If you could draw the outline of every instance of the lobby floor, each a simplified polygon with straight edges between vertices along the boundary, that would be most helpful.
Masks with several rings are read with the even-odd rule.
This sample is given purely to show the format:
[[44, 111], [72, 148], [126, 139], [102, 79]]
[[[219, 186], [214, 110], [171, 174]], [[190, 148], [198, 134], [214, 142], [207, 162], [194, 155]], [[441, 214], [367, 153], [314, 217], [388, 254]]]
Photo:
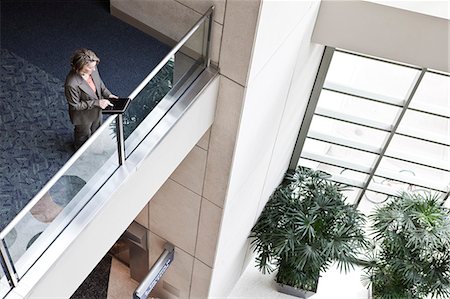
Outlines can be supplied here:
[[109, 254], [107, 254], [99, 263], [84, 281], [71, 297], [71, 299], [116, 299], [133, 298], [133, 294], [139, 283], [135, 281], [130, 277], [130, 270], [128, 266]]
[[[319, 281], [317, 293], [309, 298], [312, 299], [368, 299], [369, 295], [368, 291], [362, 284], [360, 280], [361, 270], [357, 268], [346, 274], [339, 272], [335, 267], [331, 267], [326, 273], [324, 273]], [[249, 299], [253, 298], [268, 299], [293, 299], [293, 296], [281, 293], [276, 290], [275, 273], [264, 275], [254, 266], [255, 262], [253, 259], [247, 266], [239, 281], [238, 281], [228, 298], [236, 298]]]
[[124, 264], [115, 258], [113, 258], [112, 261], [109, 281], [108, 288], [107, 299], [115, 299], [132, 298], [134, 292], [139, 283], [130, 278], [130, 269]]

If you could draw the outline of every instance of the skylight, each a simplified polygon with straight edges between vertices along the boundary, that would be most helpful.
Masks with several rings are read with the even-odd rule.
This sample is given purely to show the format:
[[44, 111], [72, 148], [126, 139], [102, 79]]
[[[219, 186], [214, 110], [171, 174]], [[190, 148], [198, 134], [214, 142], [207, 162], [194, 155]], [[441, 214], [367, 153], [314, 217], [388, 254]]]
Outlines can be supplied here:
[[400, 191], [427, 190], [427, 192], [439, 192], [444, 198], [448, 198], [450, 187], [450, 78], [448, 74], [348, 52], [327, 48], [319, 73], [314, 88], [319, 91], [312, 94], [308, 108], [302, 127], [300, 137], [304, 140], [297, 143], [297, 152], [301, 152], [298, 164], [329, 172], [335, 181], [345, 183], [354, 187], [348, 196], [363, 209], [370, 208], [371, 204], [383, 201], [390, 195], [396, 195]]

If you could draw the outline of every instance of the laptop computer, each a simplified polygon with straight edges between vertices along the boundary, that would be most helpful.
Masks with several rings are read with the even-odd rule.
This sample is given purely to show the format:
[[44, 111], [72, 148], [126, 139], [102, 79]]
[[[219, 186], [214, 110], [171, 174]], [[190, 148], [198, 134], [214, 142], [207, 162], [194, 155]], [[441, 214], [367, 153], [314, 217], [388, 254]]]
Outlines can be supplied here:
[[131, 100], [130, 98], [125, 98], [111, 99], [111, 98], [107, 100], [109, 100], [113, 106], [108, 106], [104, 109], [102, 110], [103, 114], [120, 114], [125, 112]]

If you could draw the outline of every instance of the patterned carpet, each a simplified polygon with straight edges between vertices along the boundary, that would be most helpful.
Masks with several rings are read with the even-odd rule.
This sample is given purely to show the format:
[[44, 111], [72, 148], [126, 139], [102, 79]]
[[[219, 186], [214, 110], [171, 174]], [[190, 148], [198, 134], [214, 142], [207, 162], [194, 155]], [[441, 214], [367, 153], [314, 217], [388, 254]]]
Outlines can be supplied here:
[[[112, 16], [109, 12], [109, 0], [2, 0], [0, 4], [1, 8], [0, 40], [1, 44], [0, 63], [0, 228], [1, 231], [26, 204], [64, 164], [73, 153], [72, 146], [72, 127], [67, 114], [67, 106], [63, 93], [63, 84], [69, 69], [69, 58], [75, 49], [83, 47], [94, 49], [101, 59], [100, 70], [104, 81], [111, 91], [120, 96], [128, 96], [170, 50], [168, 46]], [[61, 199], [60, 194], [75, 194], [86, 182], [76, 177], [62, 177], [73, 185], [75, 190], [64, 190], [64, 183], [50, 190], [59, 194], [55, 198]], [[60, 204], [67, 204], [67, 196]], [[88, 30], [79, 30], [88, 24]]]
[[[103, 80], [112, 92], [120, 96], [128, 96], [169, 51], [169, 47], [110, 15], [108, 0], [1, 0], [0, 49], [0, 232], [35, 195], [58, 171], [72, 155], [72, 126], [68, 117], [67, 106], [63, 90], [64, 80], [69, 68], [69, 58], [75, 49], [85, 47], [93, 49], [102, 60], [100, 67]], [[88, 180], [78, 173], [69, 173], [61, 178], [43, 198], [5, 238], [13, 260], [17, 260], [33, 243]], [[71, 298], [106, 298], [111, 259], [106, 255]], [[161, 72], [160, 79], [167, 82], [155, 91], [148, 89], [137, 102], [144, 102], [146, 111], [151, 110], [172, 83], [172, 68], [168, 67], [167, 71]], [[130, 127], [140, 122], [141, 109], [130, 107], [130, 112], [126, 116]]]
[[110, 275], [112, 258], [108, 253], [102, 259], [71, 297], [71, 299], [107, 299], [108, 285]]
[[64, 83], [6, 49], [0, 49], [0, 80], [1, 84], [0, 95], [0, 201], [0, 231], [10, 221], [59, 169], [72, 156], [72, 126], [68, 117], [67, 108], [63, 88]]
[[98, 55], [101, 61], [99, 67], [101, 76], [107, 87], [115, 94], [125, 97], [129, 95], [170, 50], [168, 46], [114, 17], [109, 13], [109, 1], [98, 0], [0, 0], [0, 34], [1, 48], [7, 49], [55, 77], [63, 81], [70, 69], [69, 60], [74, 50], [83, 47], [91, 49]]

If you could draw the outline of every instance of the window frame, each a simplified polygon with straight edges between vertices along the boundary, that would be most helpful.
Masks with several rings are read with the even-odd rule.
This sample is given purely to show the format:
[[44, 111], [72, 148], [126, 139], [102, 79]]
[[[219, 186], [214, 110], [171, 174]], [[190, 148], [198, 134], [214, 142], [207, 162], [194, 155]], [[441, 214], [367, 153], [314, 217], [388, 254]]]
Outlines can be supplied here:
[[[412, 68], [418, 71], [404, 101], [400, 104], [394, 102], [388, 103], [375, 98], [336, 90], [331, 91], [376, 102], [387, 104], [398, 107], [400, 110], [392, 124], [391, 129], [387, 132], [388, 136], [384, 142], [380, 147], [377, 153], [372, 152], [377, 155], [363, 186], [358, 186], [350, 185], [360, 190], [354, 205], [358, 206], [366, 193], [366, 191], [370, 191], [388, 195], [389, 196], [395, 196], [398, 192], [378, 190], [373, 190], [369, 186], [374, 177], [379, 177], [378, 170], [381, 162], [384, 157], [404, 161], [401, 157], [396, 157], [386, 153], [393, 138], [395, 135], [411, 137], [415, 140], [430, 141], [417, 136], [409, 136], [397, 131], [407, 111], [415, 111], [422, 112], [437, 117], [443, 117], [449, 119], [445, 116], [436, 114], [431, 112], [409, 107], [412, 100], [424, 77], [427, 72], [440, 75], [449, 76], [448, 74], [428, 69], [370, 56], [362, 54], [326, 46], [323, 53], [319, 67], [302, 122], [289, 165], [289, 170], [294, 170], [299, 164], [302, 152], [309, 132], [314, 115], [319, 115], [317, 107], [322, 90], [329, 90], [331, 89], [324, 86], [326, 77], [335, 52], [340, 52], [386, 63], [390, 63], [404, 67]], [[450, 181], [445, 190], [437, 190], [428, 186], [415, 185], [438, 191], [442, 193], [444, 201], [448, 200], [450, 193]], [[370, 152], [357, 146], [343, 145], [336, 139], [334, 143], [332, 139], [327, 141], [315, 139], [337, 145], [360, 150]], [[433, 165], [417, 163], [416, 161], [405, 161], [416, 165], [420, 165], [436, 169]], [[343, 183], [347, 183], [332, 175], [331, 179]], [[332, 166], [337, 166], [325, 162], [315, 160], [317, 162]], [[402, 182], [397, 179], [393, 178], [385, 178], [398, 182]], [[446, 170], [444, 166], [442, 171], [450, 172], [450, 167]], [[351, 123], [350, 121], [336, 118], [347, 123]], [[441, 145], [448, 146], [450, 150], [450, 144], [443, 144]]]

